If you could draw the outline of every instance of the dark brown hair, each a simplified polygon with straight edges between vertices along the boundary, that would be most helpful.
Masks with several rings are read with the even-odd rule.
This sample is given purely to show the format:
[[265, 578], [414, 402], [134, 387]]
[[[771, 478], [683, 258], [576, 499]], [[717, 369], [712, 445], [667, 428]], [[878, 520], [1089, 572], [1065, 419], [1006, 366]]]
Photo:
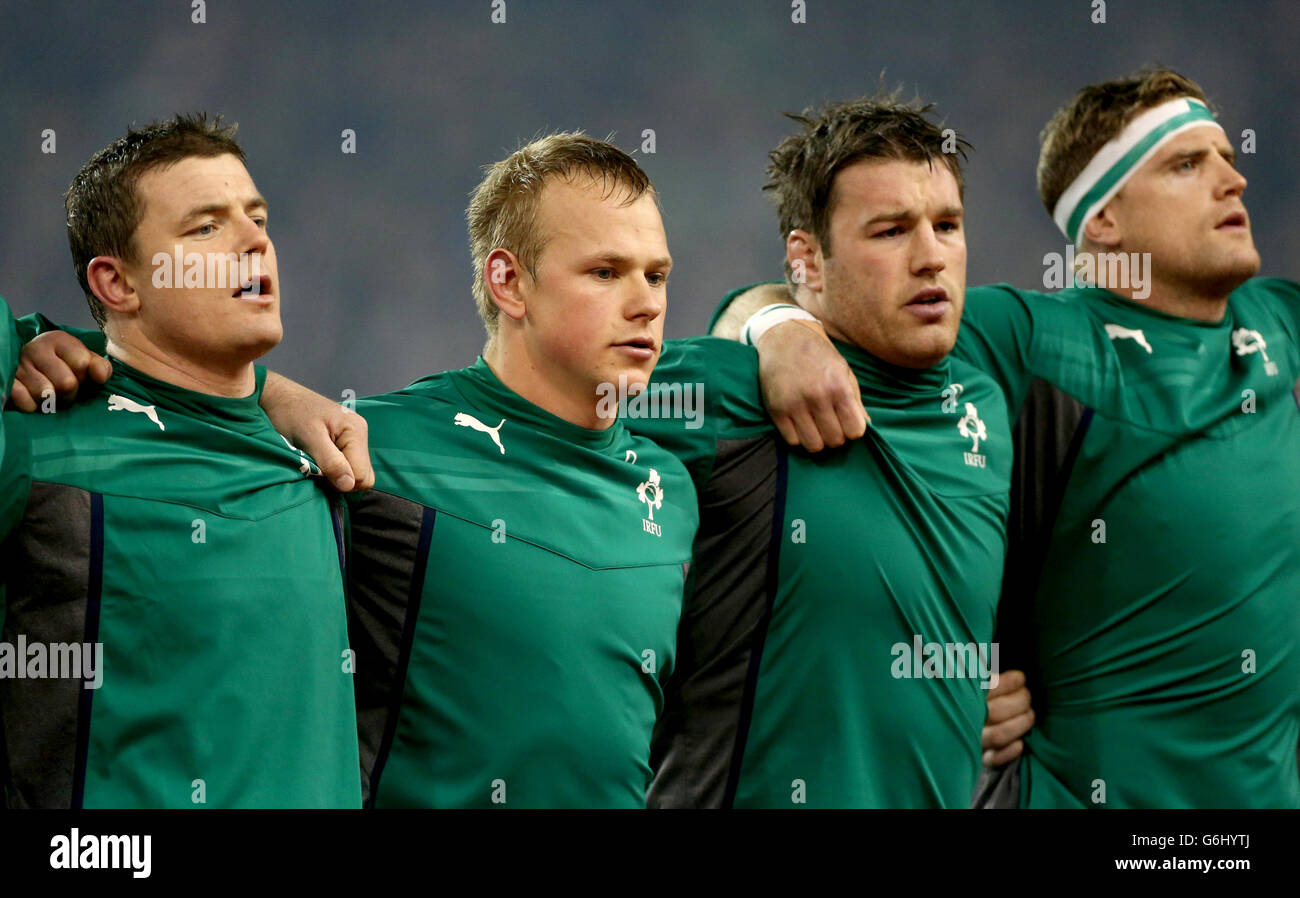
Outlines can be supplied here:
[[128, 262], [136, 261], [133, 236], [145, 210], [136, 187], [141, 176], [150, 170], [166, 167], [191, 156], [208, 157], [230, 154], [245, 162], [245, 154], [234, 138], [238, 125], [223, 126], [220, 115], [211, 121], [204, 113], [177, 116], [139, 128], [129, 128], [127, 134], [93, 155], [78, 172], [65, 195], [66, 225], [77, 278], [87, 298], [94, 319], [102, 329], [106, 321], [106, 310], [88, 286], [87, 265], [95, 256], [113, 256]]
[[[763, 189], [770, 192], [776, 204], [783, 238], [797, 228], [815, 235], [825, 255], [831, 255], [830, 226], [835, 175], [844, 167], [864, 159], [894, 160], [932, 163], [936, 159], [942, 160], [955, 177], [959, 189], [964, 194], [962, 163], [971, 145], [954, 131], [946, 131], [927, 117], [934, 107], [919, 100], [900, 104], [897, 90], [785, 115], [802, 126], [799, 133], [786, 138], [769, 155], [768, 180]], [[791, 274], [788, 262], [786, 267], [787, 279]], [[951, 152], [944, 152], [946, 141]]]

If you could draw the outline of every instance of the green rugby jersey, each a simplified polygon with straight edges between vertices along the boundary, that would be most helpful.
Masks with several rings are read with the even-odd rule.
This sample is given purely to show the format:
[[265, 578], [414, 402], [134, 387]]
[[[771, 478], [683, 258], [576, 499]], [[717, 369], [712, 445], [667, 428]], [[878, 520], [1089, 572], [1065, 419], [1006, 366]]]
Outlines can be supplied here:
[[[7, 402], [12, 382], [18, 363], [21, 346], [15, 322], [7, 302], [0, 296], [0, 407]], [[0, 428], [0, 454], [3, 449], [3, 430]]]
[[674, 667], [674, 641], [698, 513], [691, 479], [678, 459], [617, 423], [601, 432], [575, 426], [528, 402], [507, 388], [481, 358], [473, 367], [429, 376], [400, 391], [359, 401], [356, 409], [366, 417], [377, 486], [348, 500], [353, 643], [358, 653], [357, 702], [368, 807], [643, 807], [650, 778], [650, 735], [663, 703], [662, 683]]
[[980, 740], [987, 695], [979, 664], [996, 665], [991, 648], [1005, 549], [1005, 525], [1012, 454], [1004, 397], [993, 381], [957, 359], [920, 372], [887, 365], [854, 346], [836, 343], [857, 377], [873, 419], [864, 439], [815, 455], [787, 449], [762, 408], [755, 351], [747, 347], [707, 337], [667, 342], [652, 388], [685, 394], [701, 383], [706, 397], [702, 418], [628, 416], [625, 423], [680, 455], [696, 479], [702, 515], [690, 590], [678, 639], [678, 666], [654, 743], [656, 777], [649, 799], [655, 807], [968, 807], [980, 766]]
[[[0, 655], [0, 716], [6, 753], [5, 788], [9, 807], [163, 808], [360, 807], [359, 760], [343, 584], [340, 517], [310, 477], [311, 462], [276, 433], [258, 406], [264, 372], [259, 368], [255, 393], [242, 399], [210, 396], [165, 384], [115, 360], [112, 378], [88, 398], [56, 414], [5, 414], [10, 443], [31, 455], [19, 522], [2, 546], [7, 595]], [[55, 663], [53, 645], [90, 645], [81, 666]], [[100, 662], [85, 666], [101, 644]]]
[[[0, 410], [7, 403], [13, 379], [18, 363], [21, 344], [15, 322], [7, 302], [0, 296]], [[0, 415], [0, 539], [7, 533], [5, 521], [12, 518], [14, 512], [5, 510], [11, 503], [16, 492], [16, 473], [12, 465], [5, 466], [6, 448], [3, 415]], [[4, 589], [0, 580], [0, 590]], [[0, 615], [0, 625], [4, 621]]]
[[1098, 289], [1074, 288], [1050, 295], [997, 286], [970, 289], [956, 354], [996, 377], [1004, 386], [1017, 427], [1018, 454], [1007, 577], [1001, 619], [1004, 657], [1024, 645], [1037, 717], [1021, 772], [1020, 802], [1024, 807], [1300, 807], [1296, 751], [1300, 728], [1300, 417], [1292, 390], [1300, 371], [1300, 285], [1255, 278], [1234, 291], [1219, 324], [1173, 317]]

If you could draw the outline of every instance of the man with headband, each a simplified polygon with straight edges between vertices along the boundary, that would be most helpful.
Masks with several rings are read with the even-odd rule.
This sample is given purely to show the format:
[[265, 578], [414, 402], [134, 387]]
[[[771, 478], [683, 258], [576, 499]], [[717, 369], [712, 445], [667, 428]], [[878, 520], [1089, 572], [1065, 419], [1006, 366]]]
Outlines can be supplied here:
[[[1078, 252], [1076, 286], [1048, 295], [1001, 285], [970, 289], [955, 356], [976, 364], [1003, 385], [1016, 428], [1017, 452], [1007, 569], [999, 614], [1003, 661], [1026, 662], [1038, 718], [1019, 768], [1006, 773], [996, 802], [1029, 807], [1300, 807], [1296, 754], [1300, 725], [1300, 422], [1292, 389], [1300, 372], [1300, 284], [1254, 277], [1259, 267], [1231, 145], [1195, 83], [1169, 70], [1154, 70], [1081, 90], [1045, 127], [1038, 172], [1040, 196]], [[831, 352], [812, 323], [770, 325], [792, 311], [764, 310], [768, 397], [790, 436], [811, 406], [790, 397], [819, 391], [802, 374]], [[749, 311], [771, 301], [772, 287], [744, 295], [721, 324], [735, 336]], [[821, 399], [828, 408], [848, 386]]]

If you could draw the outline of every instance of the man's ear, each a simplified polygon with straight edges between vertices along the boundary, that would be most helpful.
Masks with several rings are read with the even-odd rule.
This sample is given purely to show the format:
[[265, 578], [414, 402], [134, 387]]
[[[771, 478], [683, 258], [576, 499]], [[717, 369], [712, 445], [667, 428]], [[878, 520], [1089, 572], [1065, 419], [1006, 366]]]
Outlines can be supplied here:
[[110, 256], [96, 256], [87, 264], [87, 283], [98, 300], [110, 311], [121, 313], [132, 313], [140, 307], [139, 296], [126, 270], [126, 266], [119, 258]]
[[485, 260], [483, 276], [489, 296], [502, 314], [513, 320], [522, 320], [526, 311], [524, 278], [531, 279], [516, 256], [508, 250], [499, 248], [492, 251]]
[[822, 255], [820, 245], [816, 236], [802, 229], [794, 229], [788, 234], [786, 242], [786, 257], [791, 269], [791, 279], [797, 292], [800, 287], [804, 287], [816, 293], [821, 293], [823, 286]]
[[1118, 246], [1123, 236], [1113, 201], [1085, 222], [1083, 233], [1086, 243], [1090, 243], [1101, 249], [1112, 249]]

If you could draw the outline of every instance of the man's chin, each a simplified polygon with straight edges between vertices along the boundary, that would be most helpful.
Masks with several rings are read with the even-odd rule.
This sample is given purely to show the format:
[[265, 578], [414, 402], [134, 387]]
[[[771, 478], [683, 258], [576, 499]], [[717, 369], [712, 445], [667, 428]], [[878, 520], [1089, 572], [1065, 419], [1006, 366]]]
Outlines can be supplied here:
[[251, 361], [261, 358], [279, 345], [283, 338], [283, 331], [278, 329], [273, 332], [251, 335], [239, 345], [237, 350], [241, 357], [246, 358]]
[[927, 369], [939, 364], [952, 352], [956, 342], [958, 328], [945, 322], [925, 325], [918, 332], [910, 334], [907, 339], [900, 340], [893, 350], [897, 360], [893, 363], [900, 366], [915, 369]]
[[1253, 251], [1248, 254], [1241, 254], [1226, 260], [1222, 265], [1216, 266], [1213, 270], [1205, 272], [1201, 284], [1201, 291], [1217, 296], [1225, 296], [1259, 273], [1261, 262], [1258, 253]]

